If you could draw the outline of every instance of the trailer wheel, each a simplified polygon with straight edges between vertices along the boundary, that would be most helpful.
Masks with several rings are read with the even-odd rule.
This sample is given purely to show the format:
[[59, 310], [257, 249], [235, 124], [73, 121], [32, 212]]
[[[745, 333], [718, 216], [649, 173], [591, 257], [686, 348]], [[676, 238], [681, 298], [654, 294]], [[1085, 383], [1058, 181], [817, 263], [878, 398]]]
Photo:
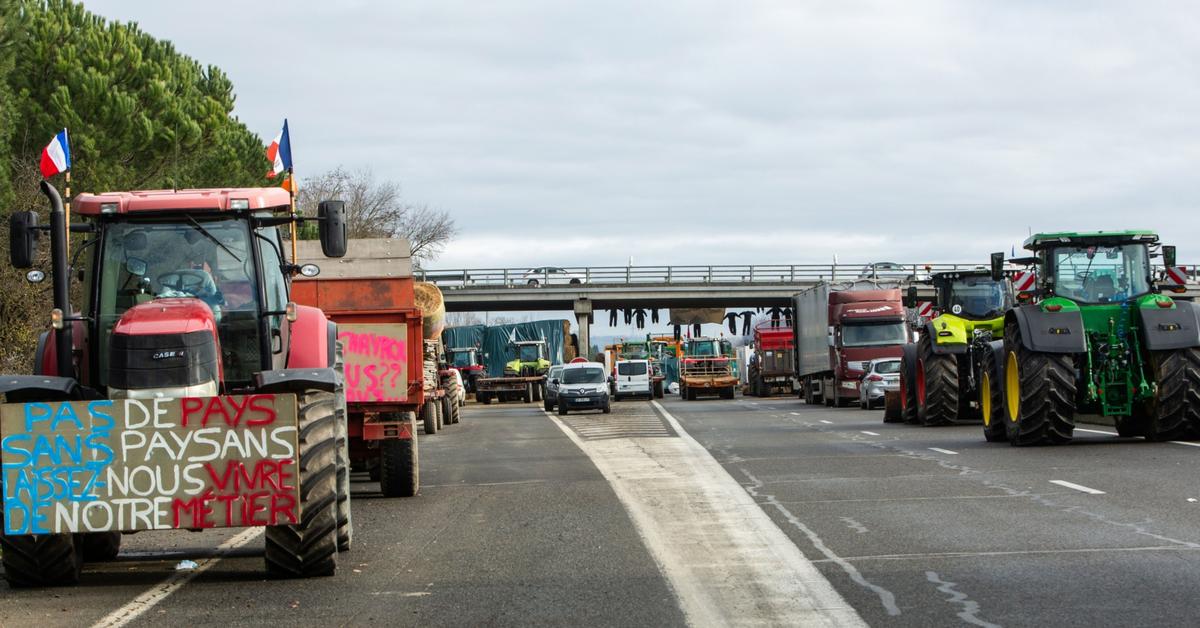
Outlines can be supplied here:
[[533, 395], [532, 402], [538, 402], [542, 400], [543, 396], [543, 390], [542, 385], [537, 383], [531, 384]]
[[723, 388], [720, 393], [720, 399], [735, 399], [735, 386], [728, 386], [730, 387]]
[[1002, 442], [1008, 439], [1005, 423], [1003, 388], [1001, 384], [1002, 380], [996, 355], [992, 350], [985, 348], [983, 352], [978, 388], [979, 402], [983, 423], [984, 436], [987, 442]]
[[1176, 350], [1151, 352], [1150, 361], [1157, 385], [1156, 395], [1145, 405], [1142, 413], [1146, 418], [1145, 436], [1148, 440], [1157, 441], [1182, 440], [1194, 437], [1200, 427], [1200, 349], [1185, 348]]
[[441, 399], [440, 408], [443, 425], [447, 425], [455, 423], [453, 416], [453, 404], [448, 396]]
[[477, 393], [476, 400], [486, 405], [490, 405], [492, 401], [493, 397], [490, 393]]
[[113, 560], [118, 556], [123, 535], [119, 532], [103, 532], [101, 533], [86, 533], [80, 534], [80, 546], [82, 550], [83, 560], [89, 562], [105, 562]]
[[902, 345], [900, 380], [901, 420], [906, 423], [916, 424], [918, 420], [915, 380], [915, 376], [917, 361], [917, 349], [915, 344]]
[[1023, 446], [1043, 444], [1065, 444], [1073, 438], [1076, 385], [1073, 359], [1068, 354], [1055, 354], [1032, 351], [1023, 346], [1019, 327], [1014, 321], [1006, 325], [1004, 341], [1005, 359], [1004, 374], [1005, 422], [1009, 444], [1016, 446]]
[[665, 397], [665, 387], [663, 381], [658, 381], [654, 383], [653, 393], [653, 397], [661, 399]]
[[933, 352], [931, 339], [927, 335], [922, 337], [917, 346], [916, 385], [917, 411], [921, 424], [925, 426], [940, 426], [952, 424], [957, 417], [959, 406], [959, 376], [957, 358], [952, 354], [937, 354]]
[[531, 403], [534, 401], [533, 384], [528, 382], [525, 387], [524, 394], [524, 403]]
[[337, 546], [337, 422], [335, 394], [321, 391], [307, 391], [296, 396], [299, 409], [299, 474], [301, 503], [297, 505], [300, 518], [299, 524], [267, 526], [265, 532], [265, 562], [268, 573], [274, 577], [302, 577], [331, 576], [336, 572]]
[[440, 399], [434, 399], [433, 403], [437, 426], [437, 431], [443, 431], [445, 424], [445, 422], [442, 410], [444, 397]]
[[418, 440], [414, 437], [406, 440], [394, 439], [380, 441], [380, 492], [386, 497], [413, 497], [419, 490], [419, 457]]
[[[0, 561], [3, 565], [5, 578], [11, 587], [17, 588], [73, 585], [78, 583], [83, 563], [83, 552], [76, 535], [66, 534], [45, 535], [0, 536]], [[0, 523], [4, 514], [0, 511]]]
[[432, 435], [437, 433], [438, 428], [437, 411], [433, 400], [428, 400], [421, 406], [421, 419], [423, 423], [424, 431], [425, 435]]

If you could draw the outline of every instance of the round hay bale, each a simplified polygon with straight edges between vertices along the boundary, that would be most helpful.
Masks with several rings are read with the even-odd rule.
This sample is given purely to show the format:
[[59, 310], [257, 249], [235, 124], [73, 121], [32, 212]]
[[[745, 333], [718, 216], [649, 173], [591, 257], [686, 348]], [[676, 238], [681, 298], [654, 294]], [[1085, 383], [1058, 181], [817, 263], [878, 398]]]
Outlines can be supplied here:
[[445, 305], [443, 296], [440, 290], [436, 285], [426, 282], [417, 282], [414, 287], [416, 307], [422, 311], [423, 321], [423, 337], [430, 340], [440, 338], [445, 322]]

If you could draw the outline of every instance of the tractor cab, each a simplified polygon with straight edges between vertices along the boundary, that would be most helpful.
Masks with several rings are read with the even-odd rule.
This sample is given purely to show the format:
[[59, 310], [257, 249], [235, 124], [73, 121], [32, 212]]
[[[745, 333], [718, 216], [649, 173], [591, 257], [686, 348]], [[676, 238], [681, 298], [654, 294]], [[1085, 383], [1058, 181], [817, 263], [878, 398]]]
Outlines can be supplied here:
[[468, 370], [482, 365], [479, 359], [479, 352], [477, 348], [473, 347], [465, 348], [454, 348], [447, 350], [447, 361], [450, 368], [462, 370]]
[[528, 340], [524, 341], [514, 341], [512, 345], [514, 359], [507, 363], [505, 369], [506, 375], [533, 376], [544, 374], [550, 367], [546, 342], [542, 340]]
[[624, 341], [621, 346], [620, 355], [620, 359], [625, 360], [643, 360], [652, 358], [647, 342], [644, 340], [634, 340], [630, 341]]
[[1128, 232], [1081, 234], [1040, 234], [1030, 238], [1025, 247], [1035, 252], [1045, 296], [1056, 296], [1083, 304], [1120, 303], [1130, 301], [1155, 291], [1150, 260], [1151, 248], [1158, 245], [1158, 236], [1149, 232]]
[[958, 271], [937, 273], [930, 279], [936, 292], [937, 308], [944, 314], [950, 314], [968, 320], [988, 320], [1002, 316], [1012, 305], [1014, 301], [1011, 283], [1007, 278], [993, 279], [986, 269], [975, 271]]

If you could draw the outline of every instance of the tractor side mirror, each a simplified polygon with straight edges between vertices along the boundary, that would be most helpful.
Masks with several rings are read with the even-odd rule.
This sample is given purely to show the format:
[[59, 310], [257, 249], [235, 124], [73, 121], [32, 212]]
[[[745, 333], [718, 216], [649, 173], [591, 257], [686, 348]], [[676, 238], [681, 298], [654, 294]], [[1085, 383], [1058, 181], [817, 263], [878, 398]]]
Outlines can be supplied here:
[[22, 212], [14, 212], [10, 217], [10, 260], [13, 267], [19, 269], [26, 269], [32, 267], [36, 256], [36, 242], [38, 238], [36, 213], [32, 211], [24, 211]]
[[991, 253], [990, 260], [991, 269], [990, 270], [992, 280], [997, 282], [1002, 280], [1004, 276], [1004, 256], [1003, 252]]
[[918, 291], [916, 286], [909, 286], [906, 295], [903, 300], [903, 305], [908, 308], [916, 307], [918, 295]]
[[318, 207], [319, 229], [319, 237], [323, 253], [326, 257], [337, 258], [343, 257], [347, 251], [347, 229], [345, 217], [345, 206], [343, 201], [326, 200], [319, 203]]
[[1171, 268], [1176, 266], [1176, 247], [1173, 245], [1163, 245], [1162, 248], [1163, 263], [1166, 268]]

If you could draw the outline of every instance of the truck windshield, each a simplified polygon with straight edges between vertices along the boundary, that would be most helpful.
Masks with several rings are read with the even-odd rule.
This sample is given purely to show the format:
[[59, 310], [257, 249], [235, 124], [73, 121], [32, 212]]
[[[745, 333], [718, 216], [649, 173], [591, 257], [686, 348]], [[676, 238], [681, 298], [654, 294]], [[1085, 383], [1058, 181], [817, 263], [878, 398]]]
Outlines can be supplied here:
[[540, 353], [538, 345], [522, 345], [519, 349], [519, 360], [522, 362], [537, 362], [540, 358]]
[[950, 282], [948, 290], [944, 291], [944, 302], [942, 306], [948, 313], [971, 318], [994, 318], [999, 316], [1011, 306], [1013, 299], [1010, 284], [1006, 281], [997, 282], [986, 276], [959, 278]]
[[562, 380], [562, 384], [574, 384], [603, 383], [605, 380], [604, 369], [595, 367], [585, 367], [587, 368], [564, 369]]
[[709, 341], [700, 341], [688, 343], [687, 354], [694, 357], [711, 357], [719, 355], [715, 341], [707, 340]]
[[842, 347], [857, 347], [880, 346], [904, 344], [907, 340], [907, 333], [903, 322], [889, 322], [885, 323], [845, 323], [842, 327]]
[[468, 367], [473, 365], [473, 352], [467, 351], [458, 351], [452, 353], [452, 365], [455, 367]]
[[259, 293], [248, 225], [243, 221], [231, 217], [197, 222], [191, 220], [113, 223], [105, 227], [95, 274], [99, 289], [92, 307], [104, 340], [99, 346], [100, 382], [107, 385], [108, 343], [113, 326], [130, 307], [159, 298], [183, 297], [200, 299], [211, 309], [218, 328], [224, 372], [229, 381], [248, 381], [261, 367], [258, 333]]
[[1054, 291], [1056, 295], [1086, 303], [1103, 303], [1124, 301], [1150, 291], [1148, 251], [1143, 244], [1128, 244], [1115, 246], [1091, 246], [1057, 247], [1048, 252], [1053, 265]]
[[622, 357], [629, 359], [646, 359], [650, 356], [645, 344], [625, 344], [622, 348]]

